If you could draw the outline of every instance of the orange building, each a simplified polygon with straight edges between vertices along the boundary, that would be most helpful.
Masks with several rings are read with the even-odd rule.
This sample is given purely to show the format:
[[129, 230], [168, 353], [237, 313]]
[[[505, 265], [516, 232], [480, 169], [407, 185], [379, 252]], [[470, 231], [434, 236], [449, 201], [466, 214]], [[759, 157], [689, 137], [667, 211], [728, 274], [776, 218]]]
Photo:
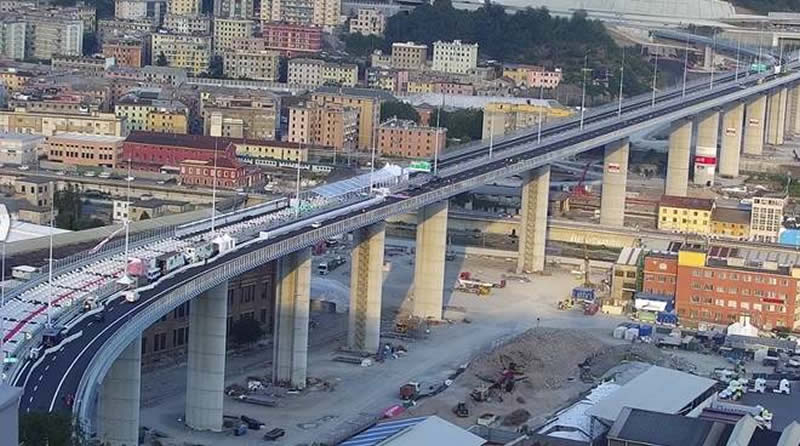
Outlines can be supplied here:
[[433, 157], [435, 152], [443, 150], [446, 142], [447, 129], [442, 127], [429, 127], [416, 125], [413, 121], [403, 120], [392, 118], [381, 124], [378, 130], [378, 151], [383, 155], [410, 158], [428, 158]]
[[102, 49], [104, 57], [114, 57], [116, 65], [136, 68], [140, 68], [148, 64], [149, 58], [147, 53], [149, 46], [145, 41], [134, 39], [116, 39], [103, 42]]
[[48, 161], [61, 163], [75, 166], [116, 168], [120, 163], [125, 138], [121, 137], [72, 133], [60, 133], [55, 135], [48, 137], [45, 146]]

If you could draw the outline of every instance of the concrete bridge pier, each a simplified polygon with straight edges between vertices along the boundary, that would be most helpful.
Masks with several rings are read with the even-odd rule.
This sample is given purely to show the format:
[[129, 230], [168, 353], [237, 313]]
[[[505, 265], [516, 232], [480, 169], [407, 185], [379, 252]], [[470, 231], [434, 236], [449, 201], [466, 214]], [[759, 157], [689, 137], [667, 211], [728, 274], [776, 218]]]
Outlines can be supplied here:
[[697, 134], [695, 155], [694, 162], [694, 184], [708, 186], [713, 186], [716, 169], [717, 155], [717, 145], [719, 129], [720, 113], [716, 110], [699, 117], [697, 121]]
[[795, 135], [800, 134], [800, 84], [791, 88], [789, 91], [787, 110], [787, 136], [791, 138]]
[[767, 112], [766, 143], [773, 145], [781, 145], [784, 141], [784, 135], [786, 112], [786, 89], [782, 88], [770, 92], [768, 96]]
[[380, 332], [385, 229], [385, 222], [379, 222], [354, 231], [354, 246], [351, 257], [350, 295], [348, 337], [348, 347], [353, 350], [374, 353], [378, 351], [380, 340]]
[[690, 153], [693, 124], [692, 120], [684, 119], [672, 123], [670, 132], [669, 141], [665, 191], [665, 195], [682, 196], [686, 196], [688, 188]]
[[278, 259], [273, 351], [273, 383], [299, 388], [305, 388], [307, 375], [308, 332], [309, 326], [311, 267], [311, 248], [304, 248]]
[[442, 318], [444, 286], [445, 258], [447, 243], [448, 202], [444, 200], [424, 207], [417, 211], [416, 251], [414, 277], [412, 314], [423, 319], [431, 318], [437, 320]]
[[192, 301], [189, 326], [187, 374], [186, 411], [185, 421], [187, 426], [195, 430], [220, 432], [223, 426], [223, 405], [225, 378], [228, 280], [204, 292]]
[[624, 222], [626, 189], [628, 171], [629, 151], [629, 138], [623, 138], [605, 146], [603, 178], [600, 212], [600, 224], [606, 226], [623, 226]]
[[734, 178], [739, 175], [740, 155], [742, 145], [742, 141], [744, 110], [744, 103], [737, 103], [724, 111], [722, 117], [721, 147], [720, 151], [719, 172], [720, 176], [727, 178]]
[[747, 155], [761, 155], [763, 151], [767, 95], [761, 95], [747, 102], [745, 110], [745, 122], [743, 136], [743, 153]]
[[544, 271], [548, 208], [550, 181], [550, 166], [543, 166], [523, 174], [521, 209], [521, 222], [519, 236], [517, 272], [522, 273], [540, 272]]
[[114, 362], [108, 373], [105, 377], [100, 391], [99, 404], [97, 412], [98, 420], [98, 436], [102, 444], [110, 446], [138, 446], [139, 432], [141, 376], [141, 357], [142, 341], [140, 336], [131, 343]]

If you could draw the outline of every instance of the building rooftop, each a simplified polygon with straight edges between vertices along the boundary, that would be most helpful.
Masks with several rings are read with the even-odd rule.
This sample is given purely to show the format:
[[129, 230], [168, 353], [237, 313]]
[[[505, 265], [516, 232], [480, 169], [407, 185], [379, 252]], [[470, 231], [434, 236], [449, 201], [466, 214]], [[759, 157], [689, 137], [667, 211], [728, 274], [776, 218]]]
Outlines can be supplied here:
[[711, 217], [712, 221], [716, 221], [728, 223], [750, 225], [750, 210], [748, 209], [721, 207], [715, 207], [712, 212], [712, 216]]
[[667, 195], [663, 195], [659, 202], [659, 206], [663, 206], [677, 208], [693, 209], [711, 211], [714, 206], [714, 200], [712, 199], [686, 197]]
[[713, 446], [726, 444], [731, 432], [727, 425], [723, 423], [676, 415], [626, 407], [621, 412], [608, 434], [609, 439], [640, 444], [652, 444], [662, 446]]
[[486, 444], [486, 440], [446, 421], [436, 416], [403, 419], [379, 423], [363, 432], [340, 444], [340, 446], [403, 446], [438, 445], [480, 446]]
[[419, 93], [403, 97], [401, 100], [414, 106], [427, 105], [437, 107], [441, 105], [446, 109], [478, 108], [482, 109], [493, 103], [500, 104], [528, 105], [552, 108], [564, 108], [557, 100], [543, 100], [527, 98], [496, 96], [481, 96], [461, 95], [433, 93]]
[[392, 101], [397, 99], [390, 93], [383, 90], [348, 87], [321, 86], [314, 91], [314, 94], [330, 94], [363, 97], [367, 97], [384, 101]]
[[135, 207], [152, 209], [164, 206], [183, 206], [189, 203], [183, 201], [169, 200], [157, 199], [154, 198], [150, 199], [141, 199], [131, 202], [130, 206]]
[[127, 138], [114, 136], [97, 135], [67, 132], [69, 133], [59, 133], [49, 137], [48, 140], [63, 140], [98, 143], [116, 143], [124, 141]]
[[231, 143], [225, 139], [211, 136], [184, 134], [176, 134], [152, 132], [140, 131], [133, 131], [126, 139], [125, 143], [134, 143], [181, 147], [188, 147], [205, 150], [225, 150]]
[[[11, 228], [7, 240], [8, 243], [46, 237], [50, 235], [51, 229], [49, 226], [40, 225], [32, 223], [17, 221], [12, 221]], [[52, 228], [52, 232], [54, 235], [72, 232], [72, 231], [56, 228]]]
[[642, 248], [625, 247], [622, 250], [615, 264], [630, 265], [637, 265], [640, 257], [644, 251]]
[[355, 64], [340, 62], [329, 61], [321, 59], [307, 58], [294, 58], [289, 60], [289, 63], [315, 64], [316, 65], [335, 65], [343, 67], [353, 68], [357, 68], [357, 65]]
[[447, 129], [443, 127], [421, 126], [411, 120], [407, 120], [399, 119], [397, 117], [393, 117], [380, 124], [380, 128], [391, 128], [414, 129], [421, 130], [442, 131], [446, 131]]
[[15, 178], [15, 182], [23, 182], [37, 184], [45, 184], [53, 182], [53, 179], [43, 177], [33, 176], [23, 175], [25, 176], [19, 176]]
[[[653, 366], [633, 379], [607, 398], [599, 402], [586, 412], [590, 415], [604, 420], [615, 421], [624, 407], [628, 407], [653, 411], [670, 414], [677, 414], [692, 404], [695, 400], [713, 389], [716, 383], [714, 380], [657, 366]], [[654, 392], [654, 389], [663, 389], [668, 385], [669, 391]]]
[[0, 142], [16, 142], [20, 143], [33, 142], [44, 140], [45, 138], [44, 136], [40, 135], [29, 134], [12, 132], [0, 132]]

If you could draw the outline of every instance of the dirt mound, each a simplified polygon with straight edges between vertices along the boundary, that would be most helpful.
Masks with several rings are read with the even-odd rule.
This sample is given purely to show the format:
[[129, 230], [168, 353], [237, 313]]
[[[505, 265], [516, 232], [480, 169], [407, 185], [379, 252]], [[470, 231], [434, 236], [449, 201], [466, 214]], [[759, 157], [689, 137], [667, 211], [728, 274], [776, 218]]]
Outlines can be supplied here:
[[588, 366], [590, 375], [595, 378], [599, 378], [606, 374], [610, 369], [622, 362], [629, 361], [633, 361], [644, 362], [675, 369], [683, 371], [695, 371], [695, 365], [681, 358], [671, 355], [666, 354], [655, 346], [651, 344], [626, 344], [608, 347], [599, 352], [587, 357], [584, 364]]

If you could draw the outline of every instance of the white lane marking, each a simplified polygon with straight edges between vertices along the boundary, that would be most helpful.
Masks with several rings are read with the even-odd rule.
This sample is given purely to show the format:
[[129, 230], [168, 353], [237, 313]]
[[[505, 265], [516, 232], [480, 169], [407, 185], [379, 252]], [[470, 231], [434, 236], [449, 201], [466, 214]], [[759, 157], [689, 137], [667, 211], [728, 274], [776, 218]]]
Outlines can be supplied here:
[[38, 389], [39, 386], [37, 385], [39, 384], [35, 385], [33, 390], [34, 392], [35, 393]]
[[33, 397], [32, 395], [29, 399], [29, 404], [32, 403], [33, 399]]
[[50, 366], [49, 364], [45, 367], [44, 371], [45, 369], [45, 373], [48, 369], [49, 371]]
[[41, 382], [43, 377], [43, 374], [41, 374], [38, 379], [38, 382]]

